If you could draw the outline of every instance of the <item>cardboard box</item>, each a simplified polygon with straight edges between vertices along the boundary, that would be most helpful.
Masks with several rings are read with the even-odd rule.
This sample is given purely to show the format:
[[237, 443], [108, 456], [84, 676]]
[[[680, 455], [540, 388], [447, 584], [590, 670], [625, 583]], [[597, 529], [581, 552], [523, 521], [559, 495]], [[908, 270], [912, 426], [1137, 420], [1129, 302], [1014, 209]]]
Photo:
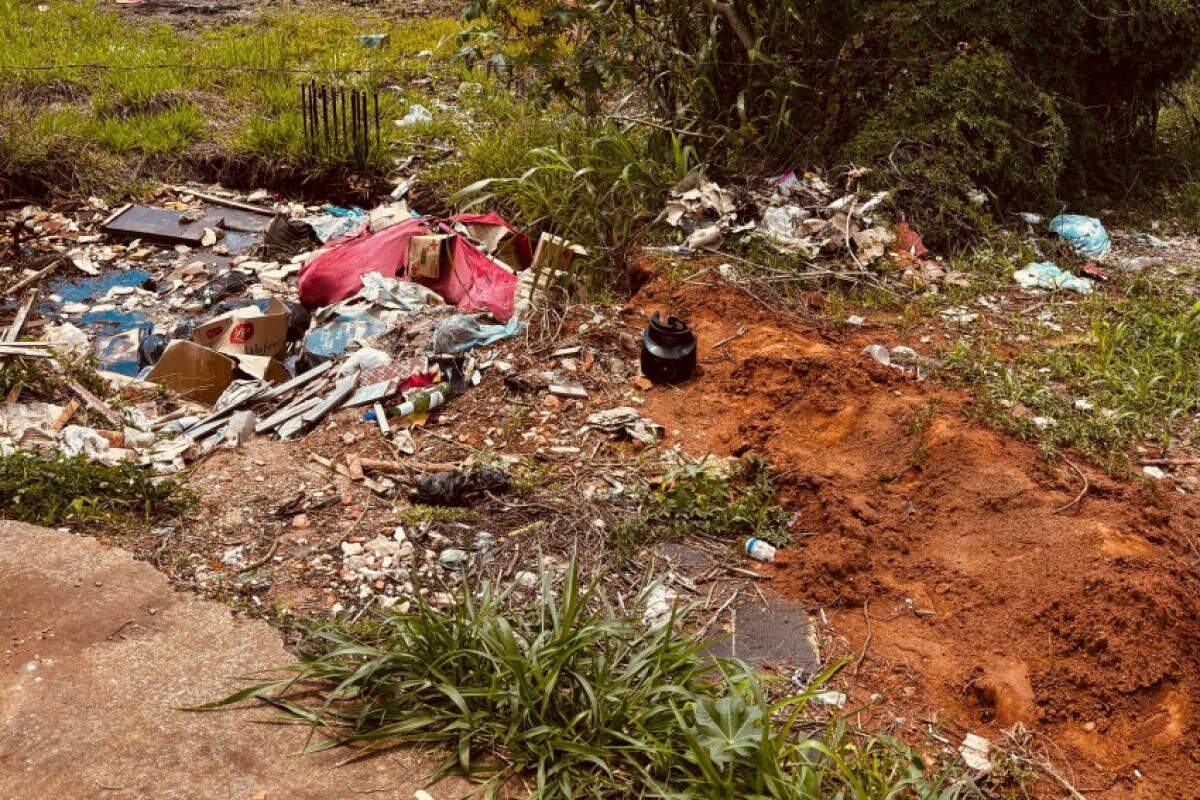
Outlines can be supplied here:
[[530, 270], [552, 274], [556, 272], [568, 270], [576, 256], [586, 256], [589, 252], [581, 246], [573, 244], [563, 238], [546, 233], [542, 233], [537, 244]]
[[412, 236], [409, 242], [408, 259], [408, 272], [410, 278], [420, 278], [435, 279], [441, 276], [443, 266], [448, 264], [448, 235], [429, 235], [425, 236]]
[[232, 354], [231, 356], [235, 361], [239, 370], [251, 377], [267, 381], [274, 386], [292, 379], [283, 363], [276, 359], [266, 356], [257, 356]]
[[471, 223], [466, 226], [469, 236], [480, 244], [484, 252], [507, 265], [511, 265], [518, 268], [525, 266], [521, 261], [517, 247], [515, 233], [505, 226], [480, 223]]
[[291, 378], [282, 362], [270, 357], [236, 354], [227, 355], [185, 340], [177, 340], [170, 343], [156, 364], [146, 376], [146, 380], [165, 387], [181, 398], [212, 405], [234, 379], [238, 370], [251, 377], [266, 380], [276, 385]]
[[273, 297], [264, 313], [255, 304], [229, 312], [193, 329], [192, 342], [231, 355], [264, 356], [272, 358], [282, 353], [286, 345], [288, 317], [288, 308], [278, 299]]
[[234, 360], [211, 349], [183, 340], [175, 340], [169, 344], [156, 364], [146, 376], [146, 380], [164, 386], [182, 399], [193, 400], [211, 405], [231, 383], [236, 365]]

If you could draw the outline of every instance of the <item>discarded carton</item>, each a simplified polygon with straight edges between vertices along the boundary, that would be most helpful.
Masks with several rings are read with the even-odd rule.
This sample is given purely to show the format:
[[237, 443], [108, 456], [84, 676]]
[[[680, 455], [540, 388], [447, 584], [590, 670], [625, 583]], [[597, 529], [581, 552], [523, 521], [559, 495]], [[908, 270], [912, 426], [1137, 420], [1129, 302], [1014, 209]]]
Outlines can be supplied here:
[[234, 379], [236, 369], [250, 376], [276, 385], [288, 381], [290, 376], [282, 363], [271, 357], [240, 354], [224, 354], [185, 340], [176, 340], [169, 345], [153, 368], [146, 376], [146, 380], [166, 387], [182, 399], [193, 400], [211, 405], [215, 402]]
[[265, 312], [253, 305], [231, 311], [195, 328], [192, 335], [193, 342], [226, 354], [273, 357], [279, 355], [287, 344], [288, 307], [276, 298], [272, 298]]
[[232, 358], [192, 342], [176, 340], [169, 345], [154, 367], [146, 376], [147, 381], [159, 384], [169, 389], [182, 399], [197, 401], [212, 405], [231, 382], [236, 364]]
[[484, 252], [506, 265], [518, 268], [523, 266], [519, 253], [516, 235], [511, 229], [503, 225], [483, 223], [471, 223], [466, 225], [470, 237], [480, 243]]
[[444, 235], [416, 235], [409, 240], [408, 263], [410, 277], [434, 279], [440, 278], [443, 266], [448, 260], [447, 243], [449, 236]]
[[267, 381], [273, 385], [277, 385], [289, 381], [292, 377], [282, 363], [276, 359], [268, 356], [263, 356], [236, 354], [229, 354], [236, 362], [239, 369], [246, 374], [258, 379]]
[[581, 246], [575, 245], [563, 238], [545, 233], [541, 233], [530, 269], [536, 272], [547, 272], [552, 273], [569, 268], [576, 256], [587, 256], [587, 250]]

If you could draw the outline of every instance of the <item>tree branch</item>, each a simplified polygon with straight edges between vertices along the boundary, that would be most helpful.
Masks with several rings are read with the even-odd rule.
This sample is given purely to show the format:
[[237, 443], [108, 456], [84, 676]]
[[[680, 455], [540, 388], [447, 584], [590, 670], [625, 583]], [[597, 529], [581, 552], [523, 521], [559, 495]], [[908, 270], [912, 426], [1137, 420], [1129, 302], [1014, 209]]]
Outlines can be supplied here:
[[754, 42], [749, 32], [743, 23], [732, 3], [719, 0], [705, 0], [706, 4], [714, 11], [723, 15], [748, 54], [753, 53], [754, 49]]

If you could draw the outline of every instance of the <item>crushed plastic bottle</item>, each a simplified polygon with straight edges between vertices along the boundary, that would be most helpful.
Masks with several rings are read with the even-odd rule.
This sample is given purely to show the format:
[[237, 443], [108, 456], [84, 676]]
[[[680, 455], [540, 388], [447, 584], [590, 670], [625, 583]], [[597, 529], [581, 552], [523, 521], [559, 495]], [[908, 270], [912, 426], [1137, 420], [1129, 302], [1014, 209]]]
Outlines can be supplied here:
[[747, 555], [756, 560], [767, 562], [774, 562], [776, 554], [776, 548], [766, 542], [754, 537], [747, 540], [745, 547], [745, 551]]

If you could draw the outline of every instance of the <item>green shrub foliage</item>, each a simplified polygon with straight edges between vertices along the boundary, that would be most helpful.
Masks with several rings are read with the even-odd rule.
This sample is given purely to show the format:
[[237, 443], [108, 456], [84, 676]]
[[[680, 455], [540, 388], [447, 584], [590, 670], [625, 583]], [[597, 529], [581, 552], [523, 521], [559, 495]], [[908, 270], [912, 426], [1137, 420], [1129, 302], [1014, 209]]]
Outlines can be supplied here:
[[915, 220], [943, 232], [973, 228], [997, 213], [1112, 184], [1151, 141], [1163, 90], [1189, 73], [1200, 57], [1200, 3], [1181, 0], [871, 0], [577, 0], [475, 0], [464, 12], [481, 23], [467, 38], [463, 53], [469, 59], [488, 58], [499, 68], [536, 65], [540, 87], [596, 113], [625, 85], [641, 87], [639, 96], [676, 127], [720, 137], [698, 141], [718, 150], [729, 168], [744, 167], [730, 153], [778, 168], [851, 160], [878, 167], [876, 178], [921, 201], [903, 203]]

